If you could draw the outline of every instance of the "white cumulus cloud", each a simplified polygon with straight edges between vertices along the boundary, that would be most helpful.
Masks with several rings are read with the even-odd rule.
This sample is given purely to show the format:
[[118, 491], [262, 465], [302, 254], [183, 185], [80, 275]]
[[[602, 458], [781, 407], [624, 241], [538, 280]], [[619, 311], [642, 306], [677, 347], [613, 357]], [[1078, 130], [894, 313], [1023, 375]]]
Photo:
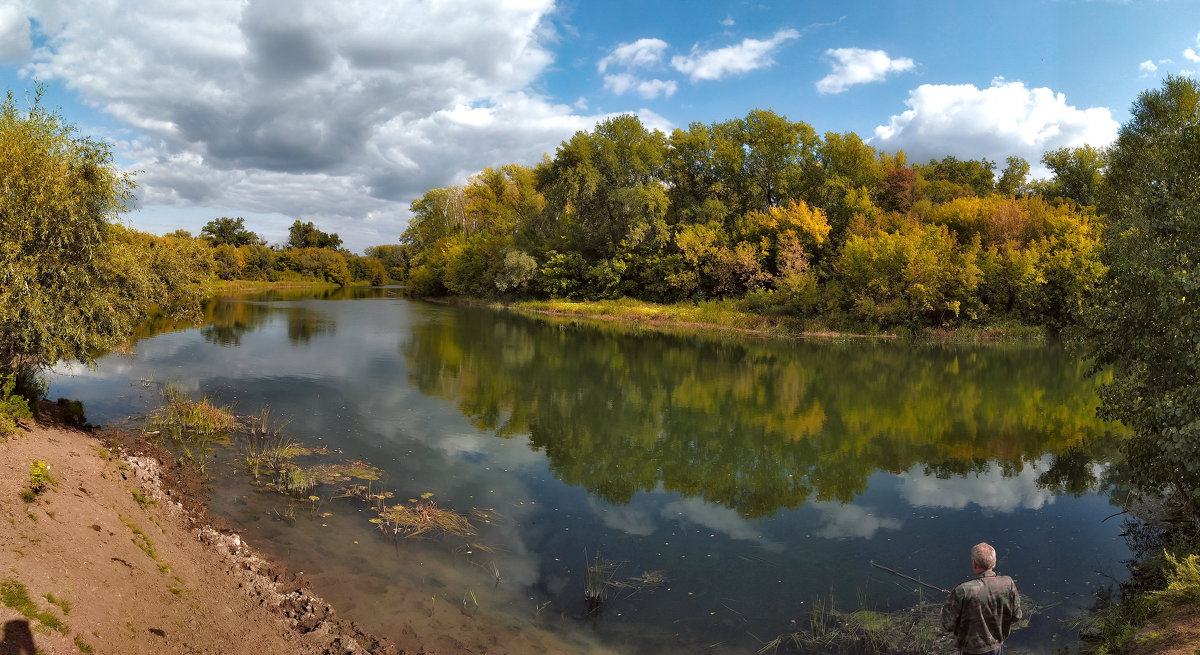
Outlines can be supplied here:
[[687, 76], [694, 82], [702, 80], [717, 80], [733, 75], [740, 74], [774, 65], [773, 54], [787, 41], [799, 38], [800, 33], [793, 29], [784, 29], [777, 32], [769, 40], [745, 39], [739, 44], [713, 50], [705, 51], [694, 45], [689, 55], [679, 55], [671, 59], [671, 66]]
[[651, 69], [662, 68], [663, 53], [668, 47], [667, 43], [659, 39], [643, 38], [631, 43], [621, 43], [608, 55], [599, 61], [597, 67], [600, 73], [605, 73], [611, 68], [619, 67], [624, 71], [604, 75], [604, 88], [615, 95], [622, 95], [633, 90], [644, 99], [653, 99], [660, 97], [669, 97], [675, 93], [679, 84], [673, 80], [645, 79], [631, 72], [640, 69]]
[[0, 62], [15, 63], [21, 63], [27, 60], [32, 48], [29, 17], [27, 12], [20, 6], [16, 4], [5, 4], [0, 6]]
[[[1185, 58], [1193, 62], [1200, 62], [1200, 56], [1194, 48], [1187, 48], [1182, 53]], [[1196, 41], [1197, 47], [1200, 48], [1200, 34], [1197, 34]]]
[[618, 65], [628, 68], [646, 68], [656, 66], [662, 62], [664, 52], [669, 45], [664, 41], [656, 38], [643, 38], [631, 43], [621, 43], [608, 55], [598, 62], [598, 69], [600, 73], [605, 73], [610, 65]]
[[604, 76], [604, 88], [616, 95], [622, 95], [632, 90], [645, 99], [653, 99], [660, 96], [669, 97], [677, 91], [677, 82], [656, 79], [644, 80], [628, 73], [620, 73]]
[[1158, 68], [1151, 59], [1146, 61], [1139, 63], [1139, 70], [1146, 73], [1151, 73], [1156, 72]]
[[[553, 62], [547, 18], [554, 8], [553, 0], [442, 1], [300, 0], [285, 2], [230, 0], [143, 0], [133, 12], [122, 3], [59, 0], [24, 4], [44, 42], [30, 52], [24, 75], [62, 85], [128, 128], [126, 132], [104, 136], [118, 143], [118, 155], [138, 171], [140, 202], [148, 211], [166, 206], [212, 207], [215, 211], [276, 213], [316, 223], [340, 234], [350, 249], [395, 241], [407, 222], [409, 202], [430, 188], [458, 183], [483, 167], [517, 162], [533, 164], [576, 131], [589, 128], [606, 115], [585, 115], [570, 105], [553, 102], [536, 90], [536, 82]], [[11, 12], [0, 13], [0, 49], [5, 57], [19, 52], [4, 35], [18, 34]], [[670, 93], [669, 85], [638, 81], [632, 89], [643, 96]], [[644, 44], [622, 55], [637, 63], [655, 51]], [[649, 112], [638, 112], [649, 125], [664, 126], [666, 121]], [[287, 233], [263, 235], [277, 241]]]
[[816, 83], [817, 92], [824, 94], [837, 94], [843, 92], [853, 85], [881, 81], [890, 73], [901, 72], [913, 69], [915, 64], [912, 59], [904, 57], [893, 59], [883, 50], [870, 50], [858, 48], [838, 48], [827, 50], [825, 54], [832, 61], [832, 71]]
[[1021, 82], [1010, 82], [997, 78], [988, 88], [980, 89], [972, 85], [923, 85], [910, 92], [907, 104], [910, 109], [891, 117], [889, 123], [875, 128], [871, 144], [886, 151], [905, 150], [914, 161], [949, 155], [964, 158], [984, 157], [1001, 163], [1009, 155], [1020, 156], [1031, 162], [1038, 162], [1045, 151], [1061, 147], [1078, 147], [1086, 144], [1101, 148], [1115, 139], [1119, 126], [1106, 107], [1080, 109], [1068, 104], [1064, 95], [1044, 87], [1028, 88]]

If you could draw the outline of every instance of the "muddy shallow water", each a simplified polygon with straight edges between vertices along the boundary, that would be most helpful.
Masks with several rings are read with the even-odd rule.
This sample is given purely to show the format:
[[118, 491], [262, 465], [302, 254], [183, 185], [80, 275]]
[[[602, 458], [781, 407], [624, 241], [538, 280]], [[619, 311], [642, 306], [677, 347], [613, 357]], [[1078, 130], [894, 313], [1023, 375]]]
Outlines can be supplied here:
[[[50, 394], [83, 400], [91, 422], [136, 421], [166, 381], [251, 415], [268, 405], [290, 439], [330, 449], [330, 461], [366, 460], [383, 471], [381, 484], [401, 503], [426, 495], [454, 511], [488, 510], [475, 536], [396, 541], [379, 533], [364, 502], [337, 496], [336, 484], [316, 489], [320, 503], [299, 505], [254, 489], [232, 464], [237, 448], [217, 454], [208, 469], [214, 477], [213, 511], [227, 516], [251, 540], [306, 574], [339, 612], [413, 649], [522, 652], [753, 652], [773, 637], [806, 624], [807, 608], [830, 599], [843, 609], [907, 607], [921, 598], [914, 585], [870, 567], [871, 560], [947, 588], [970, 575], [967, 549], [983, 539], [997, 546], [999, 567], [1044, 609], [1010, 644], [1028, 651], [1051, 652], [1075, 639], [1062, 622], [1090, 602], [1094, 587], [1122, 576], [1126, 549], [1107, 494], [1119, 486], [1106, 475], [1114, 438], [1092, 415], [1096, 396], [1080, 365], [1054, 346], [964, 348], [872, 343], [743, 341], [624, 332], [618, 328], [544, 322], [490, 310], [429, 305], [364, 289], [335, 298], [266, 296], [223, 300], [210, 307], [206, 325], [144, 338], [129, 353], [106, 356], [95, 371], [63, 369], [53, 379]], [[587, 563], [608, 561], [614, 582], [661, 572], [663, 585], [614, 587], [599, 614], [589, 615], [584, 595]]]

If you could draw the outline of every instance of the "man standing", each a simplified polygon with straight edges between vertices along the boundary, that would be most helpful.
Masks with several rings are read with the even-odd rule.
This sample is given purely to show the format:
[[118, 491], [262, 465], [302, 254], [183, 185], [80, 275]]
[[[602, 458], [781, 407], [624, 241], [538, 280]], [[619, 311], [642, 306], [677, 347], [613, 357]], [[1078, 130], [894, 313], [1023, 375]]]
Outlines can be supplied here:
[[944, 628], [956, 636], [959, 653], [975, 655], [999, 655], [1014, 623], [1022, 618], [1019, 595], [1011, 577], [997, 575], [993, 570], [996, 564], [996, 554], [994, 548], [986, 543], [979, 543], [971, 549], [972, 568], [976, 577], [960, 584], [952, 590], [941, 611], [941, 621]]

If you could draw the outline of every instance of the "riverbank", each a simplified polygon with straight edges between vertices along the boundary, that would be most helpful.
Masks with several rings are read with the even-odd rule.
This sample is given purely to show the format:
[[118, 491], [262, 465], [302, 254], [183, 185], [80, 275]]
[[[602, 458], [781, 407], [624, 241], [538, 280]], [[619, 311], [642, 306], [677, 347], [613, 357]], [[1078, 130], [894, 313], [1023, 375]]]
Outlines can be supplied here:
[[1044, 328], [1016, 324], [990, 327], [926, 328], [916, 331], [906, 329], [882, 330], [841, 325], [821, 319], [759, 314], [743, 310], [737, 300], [718, 300], [695, 303], [659, 304], [625, 298], [599, 301], [568, 301], [564, 300], [500, 302], [456, 297], [452, 298], [424, 298], [429, 301], [468, 306], [482, 306], [546, 318], [552, 320], [589, 321], [602, 324], [619, 324], [630, 328], [670, 333], [688, 333], [701, 332], [751, 338], [784, 339], [906, 339], [921, 342], [967, 344], [1022, 343], [1043, 343], [1049, 338]]
[[[331, 606], [309, 590], [303, 575], [291, 575], [284, 567], [265, 558], [221, 522], [211, 520], [206, 513], [200, 479], [164, 451], [128, 432], [79, 430], [47, 415], [0, 444], [0, 581], [0, 653], [280, 653], [405, 653], [398, 646], [363, 632], [355, 623], [339, 618]], [[36, 494], [30, 490], [33, 463], [44, 462], [53, 481]]]

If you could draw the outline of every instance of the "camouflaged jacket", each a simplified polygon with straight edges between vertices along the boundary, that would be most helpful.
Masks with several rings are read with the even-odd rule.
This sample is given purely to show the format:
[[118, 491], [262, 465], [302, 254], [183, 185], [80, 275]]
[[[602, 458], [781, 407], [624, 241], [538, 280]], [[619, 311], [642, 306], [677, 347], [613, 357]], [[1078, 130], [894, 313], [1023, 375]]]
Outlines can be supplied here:
[[1013, 624], [1021, 619], [1020, 599], [1014, 583], [1010, 577], [997, 575], [994, 571], [987, 571], [959, 585], [952, 590], [941, 611], [942, 627], [956, 635], [958, 649], [963, 653], [984, 653], [994, 650], [1007, 638]]

